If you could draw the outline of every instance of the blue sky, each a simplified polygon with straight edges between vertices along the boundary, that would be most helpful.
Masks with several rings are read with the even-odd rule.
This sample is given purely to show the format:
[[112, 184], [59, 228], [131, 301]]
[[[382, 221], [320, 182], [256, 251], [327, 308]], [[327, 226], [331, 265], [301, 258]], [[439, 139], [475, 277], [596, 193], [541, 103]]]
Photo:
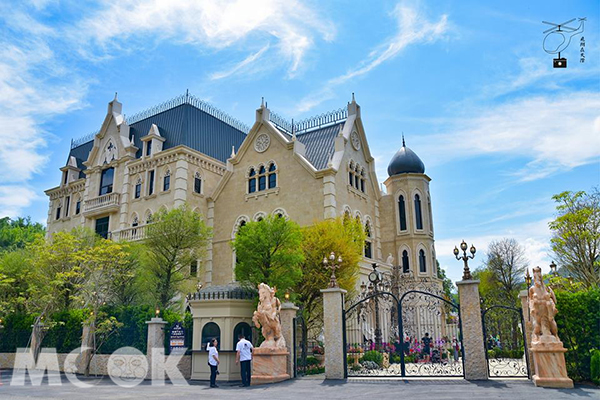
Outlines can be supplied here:
[[[550, 264], [548, 222], [555, 215], [551, 195], [566, 190], [587, 190], [600, 183], [600, 64], [599, 3], [595, 1], [366, 1], [362, 2], [273, 0], [269, 1], [114, 0], [110, 1], [0, 1], [0, 215], [31, 215], [34, 220], [45, 222], [48, 203], [43, 191], [58, 184], [71, 139], [98, 130], [115, 91], [128, 115], [182, 94], [187, 90], [250, 125], [263, 95], [272, 110], [289, 118], [302, 118], [343, 107], [354, 92], [363, 112], [364, 123], [380, 181], [385, 180], [388, 161], [401, 145], [401, 132], [405, 133], [407, 144], [424, 160], [431, 184], [437, 252], [441, 263], [454, 280], [461, 276], [461, 266], [450, 253], [463, 238], [480, 249], [474, 266], [479, 265], [490, 240], [513, 236], [523, 243], [532, 266]], [[552, 56], [542, 50], [544, 20], [557, 23], [585, 16], [585, 63], [579, 63], [579, 36], [575, 36], [571, 45], [563, 54], [569, 61], [568, 69], [552, 69]]]

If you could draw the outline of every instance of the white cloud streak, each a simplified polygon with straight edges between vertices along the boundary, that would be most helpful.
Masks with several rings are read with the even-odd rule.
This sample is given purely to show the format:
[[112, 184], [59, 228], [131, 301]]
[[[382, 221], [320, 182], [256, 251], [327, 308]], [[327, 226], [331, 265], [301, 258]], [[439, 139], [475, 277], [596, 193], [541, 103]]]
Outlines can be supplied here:
[[26, 184], [35, 174], [40, 172], [47, 160], [44, 150], [48, 142], [49, 135], [42, 125], [53, 116], [66, 113], [78, 107], [86, 90], [86, 84], [72, 75], [72, 71], [61, 63], [53, 47], [52, 40], [57, 36], [55, 31], [32, 18], [19, 8], [0, 7], [0, 21], [6, 21], [5, 28], [0, 36], [0, 143], [0, 210], [0, 216], [15, 216], [38, 197]]
[[589, 92], [564, 92], [559, 95], [527, 97], [496, 105], [475, 109], [447, 122], [443, 133], [423, 136], [415, 139], [416, 146], [433, 161], [429, 165], [442, 164], [458, 157], [498, 154], [502, 156], [523, 157], [529, 160], [524, 167], [510, 172], [518, 181], [527, 182], [547, 177], [555, 173], [598, 161], [600, 157], [600, 94]]
[[268, 44], [261, 49], [257, 52], [252, 54], [231, 68], [227, 70], [213, 73], [209, 76], [211, 80], [217, 80], [229, 77], [246, 69], [262, 56], [270, 47]]
[[329, 80], [321, 90], [302, 99], [298, 107], [298, 111], [305, 112], [333, 97], [335, 93], [335, 88], [353, 79], [367, 74], [383, 63], [394, 58], [410, 45], [434, 42], [444, 37], [448, 29], [448, 20], [447, 15], [442, 15], [436, 23], [427, 20], [422, 10], [399, 2], [391, 14], [397, 25], [397, 33], [381, 45], [371, 51], [366, 61], [362, 63], [340, 76]]
[[[82, 39], [85, 44], [84, 49], [90, 41], [101, 46], [106, 55], [147, 45], [148, 39], [169, 40], [196, 46], [200, 49], [222, 50], [236, 45], [256, 48], [258, 44], [263, 49], [272, 41], [276, 42], [277, 57], [273, 57], [271, 65], [277, 65], [274, 59], [284, 59], [288, 65], [288, 74], [291, 78], [299, 72], [306, 53], [314, 44], [318, 37], [328, 42], [334, 39], [336, 31], [333, 22], [322, 18], [315, 10], [304, 3], [296, 0], [260, 0], [256, 1], [236, 0], [206, 0], [202, 1], [180, 0], [106, 0], [99, 11], [84, 19], [72, 33], [74, 40]], [[246, 60], [246, 65], [257, 60], [251, 58]]]

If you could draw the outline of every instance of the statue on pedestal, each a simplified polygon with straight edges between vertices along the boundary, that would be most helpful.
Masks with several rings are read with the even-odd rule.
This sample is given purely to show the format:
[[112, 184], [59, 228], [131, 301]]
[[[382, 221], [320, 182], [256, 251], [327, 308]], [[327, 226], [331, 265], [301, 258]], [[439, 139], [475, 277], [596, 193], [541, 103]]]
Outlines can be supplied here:
[[537, 267], [533, 269], [534, 280], [534, 284], [529, 290], [529, 306], [533, 324], [532, 347], [539, 343], [561, 343], [557, 331], [557, 325], [554, 318], [557, 313], [556, 302], [556, 298], [554, 293], [550, 287], [546, 288], [542, 279], [541, 269]]
[[267, 383], [279, 382], [290, 378], [290, 374], [287, 370], [289, 353], [286, 347], [286, 343], [282, 333], [280, 318], [281, 303], [275, 295], [275, 288], [270, 288], [265, 282], [258, 285], [259, 297], [259, 303], [257, 309], [253, 315], [252, 321], [257, 328], [261, 327], [262, 334], [265, 339], [259, 348], [255, 348], [253, 352], [253, 364], [252, 385]]
[[537, 266], [533, 271], [534, 282], [528, 293], [529, 305], [533, 327], [531, 338], [531, 350], [533, 357], [535, 370], [533, 381], [536, 386], [563, 388], [573, 388], [573, 383], [567, 374], [564, 354], [566, 350], [558, 336], [557, 325], [554, 318], [557, 313], [556, 298], [552, 289], [545, 286], [542, 277], [541, 269]]
[[285, 338], [282, 335], [280, 319], [279, 317], [281, 305], [280, 300], [275, 295], [275, 289], [271, 289], [268, 285], [261, 283], [258, 288], [259, 290], [259, 303], [256, 311], [254, 311], [252, 320], [257, 329], [261, 327], [262, 334], [265, 339], [260, 347], [263, 348], [286, 348]]

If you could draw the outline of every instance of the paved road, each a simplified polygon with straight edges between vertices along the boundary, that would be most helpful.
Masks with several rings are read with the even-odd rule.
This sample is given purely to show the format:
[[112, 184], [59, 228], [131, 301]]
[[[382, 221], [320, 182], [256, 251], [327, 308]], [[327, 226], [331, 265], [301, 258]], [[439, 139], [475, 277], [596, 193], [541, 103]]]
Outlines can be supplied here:
[[460, 399], [476, 400], [511, 399], [544, 400], [557, 399], [600, 400], [600, 389], [587, 386], [578, 386], [573, 390], [536, 388], [529, 381], [503, 381], [469, 382], [462, 380], [411, 380], [399, 381], [383, 380], [379, 381], [371, 380], [340, 382], [323, 381], [322, 379], [298, 379], [273, 385], [245, 388], [223, 384], [219, 389], [211, 389], [205, 384], [194, 383], [189, 386], [176, 386], [169, 383], [161, 387], [152, 387], [148, 381], [132, 389], [121, 388], [107, 379], [103, 379], [90, 389], [77, 388], [64, 378], [62, 386], [50, 386], [45, 382], [40, 386], [10, 386], [9, 373], [5, 370], [1, 377], [4, 385], [0, 387], [0, 399], [75, 399], [79, 400], [106, 399], [199, 399], [203, 398], [240, 400], [253, 399], [293, 400], [340, 399], [380, 400], [387, 399], [425, 399], [429, 400]]

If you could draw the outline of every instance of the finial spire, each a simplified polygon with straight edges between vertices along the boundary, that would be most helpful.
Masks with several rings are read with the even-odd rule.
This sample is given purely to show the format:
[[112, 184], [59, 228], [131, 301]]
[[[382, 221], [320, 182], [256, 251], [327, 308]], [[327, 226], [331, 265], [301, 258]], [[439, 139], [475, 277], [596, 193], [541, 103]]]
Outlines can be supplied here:
[[264, 97], [261, 97], [261, 108], [264, 108]]
[[293, 118], [291, 122], [292, 134], [292, 141], [296, 141], [297, 140], [295, 128], [294, 122]]
[[405, 147], [405, 143], [404, 134], [402, 131], [402, 146]]
[[117, 94], [117, 92], [115, 92], [115, 95], [113, 101], [118, 101]]
[[355, 102], [355, 95], [353, 91], [352, 94], [352, 102]]
[[234, 158], [236, 156], [235, 151], [235, 146], [232, 146], [232, 151], [230, 157], [230, 158]]

